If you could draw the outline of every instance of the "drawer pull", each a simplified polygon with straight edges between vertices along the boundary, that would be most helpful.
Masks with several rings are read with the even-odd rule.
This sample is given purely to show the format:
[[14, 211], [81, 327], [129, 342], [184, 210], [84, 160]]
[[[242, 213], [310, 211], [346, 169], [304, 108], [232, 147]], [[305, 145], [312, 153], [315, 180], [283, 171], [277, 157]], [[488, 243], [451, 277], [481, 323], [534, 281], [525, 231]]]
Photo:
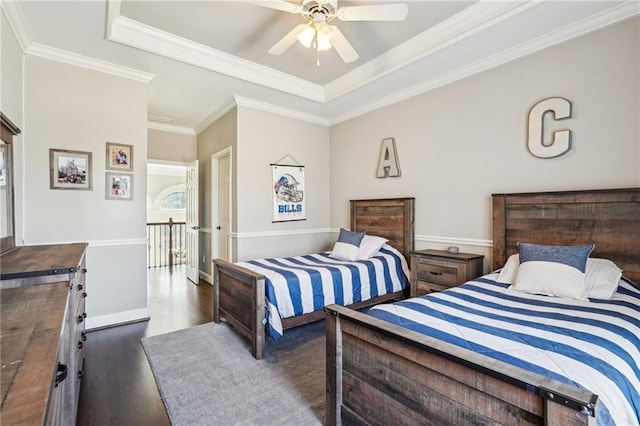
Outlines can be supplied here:
[[56, 387], [66, 379], [68, 375], [68, 369], [67, 365], [58, 362], [57, 369], [57, 373], [55, 379], [55, 383], [54, 387]]
[[430, 274], [433, 275], [439, 276], [443, 274], [442, 272], [433, 271], [429, 271]]

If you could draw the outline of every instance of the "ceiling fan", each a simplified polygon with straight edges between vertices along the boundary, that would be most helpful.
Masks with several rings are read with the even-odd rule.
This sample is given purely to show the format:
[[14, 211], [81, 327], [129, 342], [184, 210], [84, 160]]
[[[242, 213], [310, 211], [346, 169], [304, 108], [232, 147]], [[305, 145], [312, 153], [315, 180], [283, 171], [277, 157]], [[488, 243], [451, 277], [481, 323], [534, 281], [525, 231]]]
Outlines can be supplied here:
[[300, 4], [291, 3], [284, 0], [267, 0], [254, 2], [258, 5], [295, 14], [301, 14], [306, 22], [295, 27], [267, 51], [274, 55], [281, 55], [297, 41], [308, 48], [314, 48], [318, 53], [318, 59], [317, 63], [319, 66], [319, 52], [327, 50], [333, 47], [346, 64], [358, 59], [359, 55], [337, 27], [329, 24], [337, 17], [340, 21], [401, 21], [405, 19], [408, 12], [407, 4], [385, 4], [338, 7], [338, 0], [301, 0]]

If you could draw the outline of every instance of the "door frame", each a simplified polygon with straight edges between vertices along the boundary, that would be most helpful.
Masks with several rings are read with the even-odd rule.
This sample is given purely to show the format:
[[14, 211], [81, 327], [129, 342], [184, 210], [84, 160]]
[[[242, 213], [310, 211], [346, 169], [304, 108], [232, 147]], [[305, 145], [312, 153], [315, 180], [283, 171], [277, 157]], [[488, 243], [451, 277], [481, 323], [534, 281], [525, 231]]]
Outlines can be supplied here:
[[[229, 256], [232, 258], [233, 240], [232, 238], [233, 218], [232, 214], [233, 210], [232, 202], [233, 198], [233, 148], [230, 146], [211, 155], [211, 219], [212, 236], [211, 241], [211, 253], [212, 259], [218, 258], [219, 234], [216, 230], [216, 225], [219, 221], [218, 206], [219, 208], [218, 176], [220, 159], [227, 156], [229, 157], [229, 175], [230, 182], [228, 206], [229, 212], [229, 225], [230, 223], [229, 235], [227, 243]], [[224, 259], [230, 261], [233, 259]]]
[[[148, 179], [149, 174], [148, 169], [150, 165], [164, 166], [162, 165], [182, 167], [181, 174], [183, 177], [185, 172], [191, 163], [187, 162], [169, 160], [151, 159], [147, 159], [147, 166], [146, 175], [145, 179], [149, 180]], [[154, 201], [149, 194], [148, 188], [147, 186], [145, 197], [145, 228], [147, 221], [147, 211], [148, 203]], [[145, 233], [146, 236], [146, 230]]]

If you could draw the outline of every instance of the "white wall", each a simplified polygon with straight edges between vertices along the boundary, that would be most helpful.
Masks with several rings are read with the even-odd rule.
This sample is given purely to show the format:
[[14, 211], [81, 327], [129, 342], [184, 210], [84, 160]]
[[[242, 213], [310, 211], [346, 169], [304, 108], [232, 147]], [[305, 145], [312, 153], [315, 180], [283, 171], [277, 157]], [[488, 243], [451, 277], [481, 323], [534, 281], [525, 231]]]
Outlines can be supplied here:
[[[296, 255], [320, 251], [328, 248], [329, 238], [328, 232], [329, 220], [329, 127], [243, 106], [238, 106], [237, 187], [237, 260], [243, 260], [259, 257]], [[275, 163], [287, 155], [292, 156], [284, 159], [283, 164], [294, 164], [293, 159], [305, 167], [305, 194], [306, 220], [272, 223], [272, 197], [273, 185], [270, 164]]]
[[[518, 192], [639, 186], [640, 138], [638, 127], [639, 43], [639, 18], [592, 34], [334, 126], [331, 130], [331, 197], [331, 226], [335, 228], [349, 224], [347, 199], [410, 196], [416, 197], [416, 248], [444, 248], [455, 243], [465, 251], [486, 254], [490, 259], [491, 229], [491, 194], [498, 192]], [[573, 103], [573, 117], [557, 124], [572, 129], [573, 144], [570, 152], [558, 158], [542, 159], [532, 156], [527, 149], [527, 116], [531, 107], [540, 100], [555, 96], [565, 97]], [[375, 175], [382, 138], [395, 137], [402, 175], [397, 178], [376, 179]]]
[[[147, 97], [147, 84], [29, 56], [26, 59], [24, 96], [25, 122], [24, 165], [28, 166], [24, 184], [24, 244], [60, 243], [80, 241], [89, 242], [87, 254], [87, 328], [146, 318], [147, 312], [146, 273], [146, 219]], [[91, 191], [49, 189], [49, 148], [92, 152], [93, 186]], [[106, 141], [133, 145], [133, 201], [105, 200], [105, 187]]]

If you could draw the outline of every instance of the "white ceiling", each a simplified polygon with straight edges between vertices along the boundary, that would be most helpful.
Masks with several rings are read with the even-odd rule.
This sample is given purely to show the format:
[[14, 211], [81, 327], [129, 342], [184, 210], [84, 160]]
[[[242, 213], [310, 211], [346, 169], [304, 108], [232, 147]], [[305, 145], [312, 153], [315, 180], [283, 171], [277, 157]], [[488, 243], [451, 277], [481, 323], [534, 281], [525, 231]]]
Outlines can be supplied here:
[[[320, 66], [316, 65], [316, 52], [297, 43], [279, 57], [268, 54], [268, 49], [303, 20], [301, 16], [259, 6], [249, 1], [86, 0], [68, 1], [2, 1], [2, 7], [25, 53], [148, 82], [150, 127], [163, 128], [190, 133], [199, 132], [234, 104], [245, 104], [325, 124], [333, 124], [432, 89], [640, 14], [638, 0], [454, 1], [406, 1], [410, 13], [404, 22], [346, 22], [334, 21], [359, 54], [358, 61], [345, 65], [333, 49], [319, 54]], [[338, 6], [347, 6], [398, 1], [341, 1]]]

